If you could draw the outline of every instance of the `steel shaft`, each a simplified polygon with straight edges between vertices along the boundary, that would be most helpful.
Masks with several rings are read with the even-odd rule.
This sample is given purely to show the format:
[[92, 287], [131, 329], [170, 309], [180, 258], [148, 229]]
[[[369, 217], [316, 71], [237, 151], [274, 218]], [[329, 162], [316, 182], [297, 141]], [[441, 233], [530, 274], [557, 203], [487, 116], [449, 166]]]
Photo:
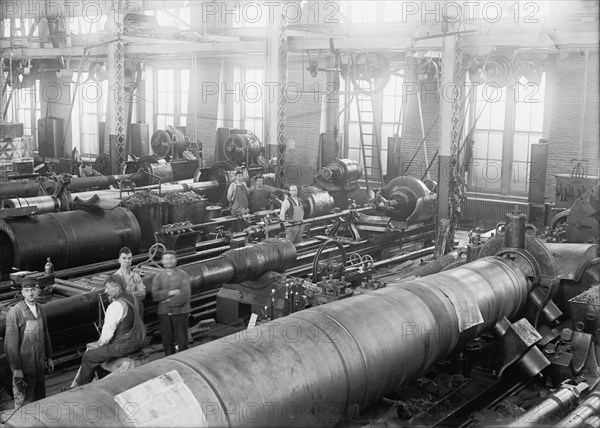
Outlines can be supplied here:
[[[504, 317], [514, 318], [523, 307], [527, 294], [527, 279], [516, 263], [504, 259], [486, 258], [454, 269], [303, 311], [154, 362], [74, 390], [70, 390], [21, 408], [7, 423], [14, 426], [94, 426], [125, 423], [126, 411], [115, 412], [116, 396], [149, 381], [156, 385], [136, 394], [128, 406], [135, 409], [138, 423], [150, 425], [190, 412], [195, 415], [194, 423], [200, 426], [333, 426], [344, 420], [353, 418], [392, 390], [426, 371], [433, 363], [447, 356], [458, 344], [476, 336]], [[158, 412], [154, 411], [157, 401], [151, 397], [163, 394], [164, 382], [169, 379], [185, 392], [187, 400], [173, 400]], [[81, 403], [63, 417], [50, 419], [42, 410], [50, 403], [61, 408], [69, 403]], [[85, 403], [93, 403], [101, 419], [91, 421], [83, 411]]]

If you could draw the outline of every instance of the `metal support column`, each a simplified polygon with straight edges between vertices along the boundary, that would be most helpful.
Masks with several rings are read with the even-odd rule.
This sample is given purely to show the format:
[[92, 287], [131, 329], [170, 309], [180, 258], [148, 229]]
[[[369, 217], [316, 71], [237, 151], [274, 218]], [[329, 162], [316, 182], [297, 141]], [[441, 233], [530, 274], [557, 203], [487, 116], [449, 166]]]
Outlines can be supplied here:
[[[105, 152], [110, 153], [111, 165], [111, 172], [115, 174], [119, 173], [119, 169], [127, 157], [126, 148], [127, 114], [125, 107], [125, 83], [124, 44], [121, 38], [123, 34], [123, 14], [121, 0], [111, 2], [109, 19], [116, 41], [108, 45], [108, 55], [107, 55], [109, 75], [109, 90], [107, 107], [105, 136], [104, 147]], [[116, 135], [115, 145], [110, 143], [110, 135]]]
[[452, 101], [444, 97], [444, 89], [453, 84], [455, 53], [455, 45], [456, 41], [455, 36], [447, 36], [443, 38], [442, 63], [440, 105], [440, 144], [438, 168], [438, 193], [437, 206], [438, 224], [443, 219], [449, 219], [450, 213], [449, 209], [450, 189], [450, 184], [452, 141], [452, 132], [453, 106]]
[[460, 43], [459, 24], [445, 23], [446, 30], [449, 34], [443, 38], [440, 118], [440, 134], [438, 202], [438, 225], [447, 225], [447, 230], [442, 237], [439, 229], [437, 243], [442, 247], [437, 249], [438, 255], [443, 255], [452, 249], [454, 238], [454, 232], [461, 215], [461, 204], [463, 197], [463, 187], [464, 183], [462, 169], [458, 159], [459, 153], [458, 149], [462, 132], [461, 119], [463, 115], [461, 104], [462, 89], [464, 80]]
[[[287, 78], [287, 48], [286, 23], [282, 15], [282, 4], [275, 5], [273, 17], [275, 21], [268, 26], [267, 53], [267, 65], [265, 82], [270, 86], [265, 88], [265, 109], [267, 113], [266, 118], [266, 138], [265, 145], [268, 152], [275, 144], [277, 148], [277, 159], [276, 182], [278, 186], [283, 186], [285, 179], [285, 163], [286, 141], [285, 133], [286, 111], [284, 94], [286, 90]], [[267, 152], [269, 156], [273, 154]]]

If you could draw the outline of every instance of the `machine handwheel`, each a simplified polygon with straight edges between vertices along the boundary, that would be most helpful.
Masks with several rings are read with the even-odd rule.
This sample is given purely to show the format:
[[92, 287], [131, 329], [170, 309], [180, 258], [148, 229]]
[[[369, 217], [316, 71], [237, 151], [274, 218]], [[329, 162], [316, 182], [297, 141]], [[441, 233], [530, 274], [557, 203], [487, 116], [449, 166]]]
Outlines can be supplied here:
[[371, 270], [374, 266], [374, 260], [371, 255], [366, 254], [368, 255], [364, 255], [361, 260], [366, 270]]
[[[345, 269], [347, 260], [345, 248], [343, 246], [339, 241], [333, 240], [326, 240], [318, 249], [314, 257], [312, 272], [313, 282], [317, 283], [325, 277], [326, 277], [330, 274], [337, 274], [341, 268], [342, 271]], [[324, 254], [323, 254], [326, 247], [337, 247], [337, 251], [334, 249]], [[319, 272], [319, 267], [325, 265], [327, 267]], [[324, 257], [328, 254], [327, 258]]]
[[148, 252], [149, 252], [149, 261], [155, 261], [155, 257], [160, 253], [164, 253], [167, 250], [165, 245], [161, 243], [154, 243], [150, 248]]
[[354, 252], [347, 255], [348, 260], [347, 261], [349, 267], [353, 266], [357, 266], [361, 264], [362, 264], [362, 258], [359, 253]]
[[391, 77], [388, 58], [383, 54], [376, 52], [362, 52], [351, 58], [351, 63], [349, 63], [350, 77], [355, 90], [361, 93], [369, 95], [380, 92], [385, 88]]

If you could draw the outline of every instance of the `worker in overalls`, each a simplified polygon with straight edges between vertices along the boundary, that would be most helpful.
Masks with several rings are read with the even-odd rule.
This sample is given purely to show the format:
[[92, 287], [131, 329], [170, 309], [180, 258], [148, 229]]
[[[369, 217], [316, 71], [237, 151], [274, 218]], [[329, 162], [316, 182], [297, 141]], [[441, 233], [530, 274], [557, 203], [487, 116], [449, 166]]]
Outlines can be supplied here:
[[[282, 221], [286, 221], [292, 223], [301, 222], [304, 217], [304, 210], [302, 205], [302, 201], [298, 198], [298, 189], [296, 185], [292, 184], [289, 189], [289, 196], [286, 197], [282, 204], [279, 216]], [[293, 226], [286, 228], [286, 239], [290, 240], [293, 243], [297, 243], [301, 242], [304, 229], [304, 224], [298, 224]]]
[[248, 189], [244, 180], [243, 172], [238, 171], [234, 182], [230, 184], [227, 195], [227, 198], [230, 204], [230, 211], [232, 216], [247, 214], [249, 205], [248, 200]]
[[45, 374], [53, 372], [54, 366], [50, 339], [46, 317], [43, 308], [36, 301], [41, 292], [39, 282], [33, 278], [24, 278], [20, 283], [23, 300], [11, 308], [6, 317], [5, 351], [10, 367], [13, 373], [13, 385], [15, 408], [46, 397]]

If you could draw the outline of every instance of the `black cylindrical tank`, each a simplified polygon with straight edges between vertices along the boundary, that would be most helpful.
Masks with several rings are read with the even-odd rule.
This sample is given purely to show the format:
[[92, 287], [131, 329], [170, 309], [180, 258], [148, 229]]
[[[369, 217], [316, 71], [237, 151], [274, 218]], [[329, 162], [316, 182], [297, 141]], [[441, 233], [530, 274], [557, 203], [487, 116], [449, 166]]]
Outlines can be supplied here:
[[10, 182], [0, 183], [0, 198], [10, 198], [19, 197], [24, 198], [29, 197], [33, 197], [38, 195], [38, 185], [36, 181], [16, 181]]
[[14, 267], [24, 270], [43, 270], [47, 258], [51, 257], [52, 262], [57, 270], [83, 265], [116, 258], [121, 247], [127, 246], [135, 253], [140, 247], [140, 228], [136, 217], [127, 209], [118, 207], [110, 210], [96, 208], [88, 211], [79, 210], [75, 211], [42, 214], [36, 217], [20, 217], [0, 221], [0, 272], [7, 273]]

